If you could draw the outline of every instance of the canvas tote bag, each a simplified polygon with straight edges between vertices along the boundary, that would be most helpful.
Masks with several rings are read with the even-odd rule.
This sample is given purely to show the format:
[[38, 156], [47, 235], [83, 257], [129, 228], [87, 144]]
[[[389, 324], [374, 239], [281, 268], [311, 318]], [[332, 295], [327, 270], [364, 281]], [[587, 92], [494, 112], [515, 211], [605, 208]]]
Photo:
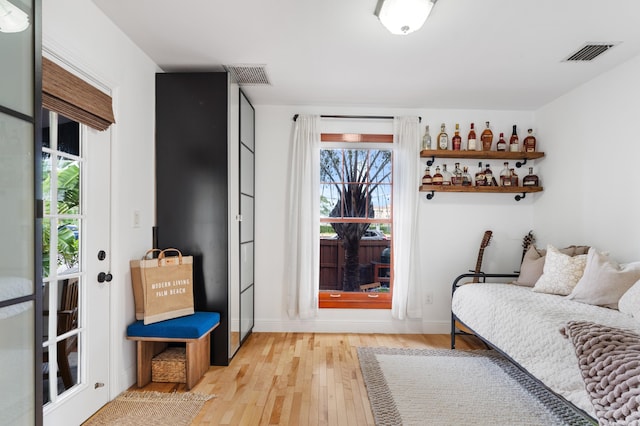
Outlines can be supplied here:
[[[183, 256], [179, 250], [171, 248], [160, 251], [157, 260], [148, 258], [155, 250], [151, 250], [146, 253], [143, 259], [130, 262], [134, 295], [136, 303], [136, 319], [142, 319], [145, 325], [194, 313], [193, 288], [193, 258], [189, 256]], [[167, 256], [167, 253], [173, 253], [177, 256]]]

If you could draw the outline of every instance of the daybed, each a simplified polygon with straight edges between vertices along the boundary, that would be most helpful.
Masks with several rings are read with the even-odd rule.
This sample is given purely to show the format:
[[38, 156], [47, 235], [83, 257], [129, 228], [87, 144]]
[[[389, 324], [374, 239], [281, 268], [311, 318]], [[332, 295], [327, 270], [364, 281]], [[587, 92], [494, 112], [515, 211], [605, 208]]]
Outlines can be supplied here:
[[[455, 334], [465, 334], [460, 328], [464, 327], [502, 353], [551, 390], [595, 419], [602, 421], [603, 410], [594, 410], [593, 391], [588, 392], [585, 386], [586, 375], [591, 374], [586, 370], [581, 372], [579, 361], [585, 364], [585, 360], [579, 357], [585, 352], [576, 339], [567, 338], [565, 329], [570, 321], [587, 322], [640, 333], [640, 264], [619, 265], [594, 249], [589, 249], [588, 255], [569, 256], [561, 254], [550, 245], [542, 275], [532, 284], [519, 285], [509, 282], [490, 282], [495, 281], [511, 281], [519, 275], [507, 274], [463, 274], [454, 280], [452, 304], [452, 348], [455, 348]], [[560, 278], [572, 282], [561, 291], [549, 286], [550, 276], [557, 273], [564, 276]], [[567, 278], [566, 272], [572, 268], [571, 264], [559, 266], [557, 259], [567, 262], [582, 263], [576, 267], [580, 273]], [[473, 276], [480, 276], [483, 282], [463, 285]], [[520, 272], [529, 267], [526, 256]], [[556, 275], [552, 284], [558, 284]], [[609, 348], [600, 353], [606, 355]], [[620, 300], [620, 311], [616, 308]], [[636, 376], [636, 396], [638, 387]], [[604, 281], [613, 280], [613, 284]]]

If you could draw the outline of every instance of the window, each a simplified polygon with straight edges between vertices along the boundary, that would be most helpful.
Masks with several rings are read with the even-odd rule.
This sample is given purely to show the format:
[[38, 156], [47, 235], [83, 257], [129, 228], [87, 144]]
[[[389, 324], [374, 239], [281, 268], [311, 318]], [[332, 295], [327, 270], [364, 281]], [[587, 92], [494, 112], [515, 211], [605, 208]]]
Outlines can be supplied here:
[[320, 308], [367, 308], [390, 309], [393, 288], [392, 265], [392, 189], [393, 152], [386, 143], [393, 143], [393, 135], [335, 134], [321, 134], [320, 169]]

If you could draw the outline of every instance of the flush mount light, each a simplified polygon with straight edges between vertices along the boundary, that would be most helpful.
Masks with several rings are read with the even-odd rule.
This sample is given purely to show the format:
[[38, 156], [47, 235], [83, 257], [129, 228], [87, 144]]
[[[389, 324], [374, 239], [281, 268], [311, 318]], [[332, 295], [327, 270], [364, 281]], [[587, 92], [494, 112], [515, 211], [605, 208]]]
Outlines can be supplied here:
[[405, 35], [420, 29], [429, 15], [434, 5], [437, 0], [378, 0], [374, 14], [378, 17], [380, 21], [392, 34], [401, 35]]
[[9, 33], [14, 33], [26, 30], [29, 26], [29, 17], [25, 12], [7, 0], [0, 0], [0, 32]]

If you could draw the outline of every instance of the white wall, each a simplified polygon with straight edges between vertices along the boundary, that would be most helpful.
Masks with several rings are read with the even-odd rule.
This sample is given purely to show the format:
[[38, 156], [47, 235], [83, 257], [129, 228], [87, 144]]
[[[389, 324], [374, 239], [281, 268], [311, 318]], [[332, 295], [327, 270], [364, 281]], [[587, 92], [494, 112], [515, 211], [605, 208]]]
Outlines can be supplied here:
[[548, 155], [539, 168], [544, 178], [545, 191], [534, 207], [535, 229], [540, 246], [549, 243], [559, 246], [574, 244], [588, 244], [610, 253], [611, 257], [621, 262], [640, 261], [640, 199], [638, 195], [637, 172], [640, 156], [640, 145], [638, 141], [638, 118], [640, 114], [640, 86], [637, 79], [640, 74], [640, 56], [587, 83], [537, 111], [535, 117], [542, 146]]
[[[154, 126], [155, 92], [154, 75], [159, 68], [95, 7], [92, 2], [80, 0], [43, 1], [43, 45], [48, 50], [91, 75], [95, 76], [112, 91], [114, 112], [117, 123], [112, 128], [112, 179], [111, 256], [111, 272], [114, 278], [110, 285], [111, 325], [111, 347], [112, 351], [110, 391], [112, 398], [135, 382], [135, 345], [125, 339], [126, 326], [135, 319], [129, 269], [129, 260], [141, 256], [152, 244], [152, 227], [154, 223]], [[133, 210], [140, 211], [140, 228], [132, 228]]]
[[[488, 272], [512, 272], [519, 267], [522, 237], [533, 227], [533, 211], [532, 202], [538, 195], [528, 195], [523, 201], [515, 202], [513, 194], [453, 194], [437, 193], [434, 199], [427, 201], [425, 195], [418, 192], [419, 177], [416, 178], [416, 196], [420, 198], [420, 237], [423, 279], [421, 285], [424, 293], [432, 294], [433, 304], [424, 305], [422, 320], [397, 321], [392, 319], [389, 310], [322, 309], [317, 319], [308, 320], [289, 319], [286, 313], [286, 290], [284, 284], [286, 217], [285, 207], [289, 157], [294, 114], [418, 115], [423, 118], [422, 125], [428, 125], [436, 135], [441, 122], [445, 122], [450, 133], [456, 122], [460, 123], [464, 139], [471, 121], [483, 129], [485, 121], [489, 120], [496, 136], [501, 131], [510, 134], [512, 124], [517, 124], [521, 139], [526, 129], [533, 125], [533, 112], [457, 110], [379, 110], [360, 108], [276, 106], [256, 106], [256, 115], [256, 284], [255, 331], [385, 332], [405, 332], [447, 333], [449, 329], [451, 283], [456, 276], [467, 271], [475, 266], [479, 245], [485, 230], [492, 229], [495, 237], [485, 253], [484, 269]], [[324, 130], [337, 131], [342, 124], [348, 130], [359, 131], [353, 123], [322, 120]], [[360, 120], [360, 126], [374, 126], [379, 130], [392, 132], [391, 122], [373, 124]], [[503, 165], [494, 161], [491, 165], [495, 173], [499, 173]], [[469, 164], [472, 174], [477, 170], [477, 162], [472, 160]], [[524, 170], [517, 168], [520, 177], [524, 176]], [[421, 171], [426, 166], [422, 160]], [[451, 167], [454, 161], [447, 161]]]

